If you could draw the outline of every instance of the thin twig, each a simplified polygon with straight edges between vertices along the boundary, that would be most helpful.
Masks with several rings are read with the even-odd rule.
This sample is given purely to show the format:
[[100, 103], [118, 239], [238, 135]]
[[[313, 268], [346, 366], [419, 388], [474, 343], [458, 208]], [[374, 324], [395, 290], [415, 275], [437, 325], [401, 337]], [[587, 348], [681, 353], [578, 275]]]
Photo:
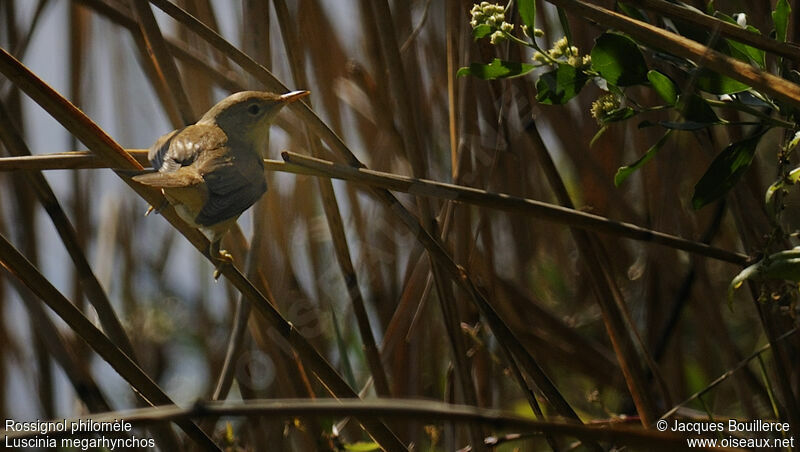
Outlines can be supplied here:
[[[252, 399], [246, 401], [200, 402], [190, 407], [167, 406], [115, 412], [66, 420], [67, 424], [80, 421], [113, 422], [122, 420], [137, 425], [181, 419], [189, 419], [209, 416], [286, 418], [303, 417], [332, 417], [355, 416], [435, 422], [476, 422], [499, 429], [511, 429], [522, 432], [544, 432], [591, 441], [607, 441], [615, 444], [645, 447], [649, 450], [699, 450], [688, 448], [685, 437], [673, 434], [609, 424], [586, 425], [564, 422], [543, 422], [498, 410], [428, 401], [400, 399], [342, 400], [273, 399], [264, 400]], [[9, 439], [32, 438], [43, 435], [37, 431], [2, 431]], [[48, 437], [58, 438], [70, 432], [47, 432]]]
[[[624, 222], [615, 221], [601, 216], [540, 201], [477, 189], [469, 187], [404, 176], [361, 168], [354, 168], [332, 162], [286, 152], [286, 162], [268, 159], [264, 160], [266, 170], [340, 179], [379, 188], [421, 196], [427, 196], [533, 216], [538, 220], [556, 223], [640, 241], [648, 242], [739, 265], [746, 265], [749, 261], [749, 256]], [[99, 168], [107, 167], [99, 158], [86, 151], [71, 152], [23, 157], [0, 158], [0, 171]], [[131, 156], [146, 165], [146, 150], [128, 150]]]
[[323, 173], [327, 176], [363, 183], [416, 195], [432, 196], [438, 198], [531, 215], [540, 220], [549, 221], [574, 227], [638, 240], [651, 242], [736, 264], [743, 265], [749, 261], [746, 255], [725, 250], [660, 232], [647, 229], [628, 223], [614, 221], [597, 215], [534, 200], [472, 188], [379, 172], [362, 168], [358, 169], [285, 151], [282, 155], [287, 162]]
[[800, 86], [782, 78], [756, 68], [747, 63], [727, 56], [715, 50], [679, 35], [631, 18], [605, 8], [580, 0], [546, 0], [551, 4], [584, 18], [600, 23], [609, 28], [615, 28], [628, 34], [644, 44], [690, 60], [697, 64], [741, 82], [760, 92], [765, 93], [782, 100], [796, 107], [800, 107]]
[[[390, 397], [391, 393], [389, 383], [369, 320], [363, 296], [351, 257], [339, 205], [331, 180], [326, 178], [317, 180], [322, 202], [323, 209], [330, 232], [337, 262], [350, 298], [364, 349], [366, 360], [374, 381], [376, 393], [382, 397]], [[284, 0], [274, 0], [273, 2], [295, 82], [299, 86], [307, 86], [308, 80], [299, 53], [299, 44], [296, 32], [291, 26], [294, 21], [289, 15], [288, 8]], [[319, 138], [311, 133], [304, 126], [306, 138], [313, 155], [321, 156], [323, 151]], [[306, 99], [310, 106], [311, 99]]]
[[675, 3], [671, 3], [663, 0], [629, 0], [633, 4], [654, 11], [666, 16], [687, 21], [708, 29], [717, 29], [722, 36], [747, 44], [796, 61], [800, 61], [800, 48], [796, 44], [780, 42], [750, 31], [736, 24], [730, 23], [714, 17]]
[[168, 50], [151, 8], [147, 0], [129, 0], [138, 17], [139, 30], [143, 39], [136, 42], [146, 45], [147, 51], [143, 53], [149, 56], [156, 70], [155, 74], [166, 84], [178, 107], [185, 125], [194, 123], [198, 118], [193, 111], [193, 109], [172, 56]]
[[[0, 72], [41, 106], [104, 161], [110, 167], [141, 171], [143, 167], [128, 154], [87, 116], [40, 79], [6, 51], [0, 47]], [[247, 296], [272, 327], [271, 333], [287, 341], [294, 350], [311, 366], [322, 383], [337, 397], [357, 397], [355, 391], [350, 388], [319, 352], [285, 319], [233, 264], [219, 266], [220, 272], [242, 293]], [[175, 211], [166, 201], [160, 191], [135, 182], [124, 173], [117, 171], [122, 180], [151, 205], [165, 206], [159, 213], [188, 239], [191, 244], [209, 260], [215, 259], [209, 253], [209, 242], [200, 231], [191, 227], [179, 218]], [[405, 446], [382, 422], [369, 419], [359, 420], [374, 438], [384, 447], [393, 450], [406, 450]]]
[[[19, 279], [49, 307], [124, 379], [152, 405], [174, 404], [171, 400], [156, 383], [151, 380], [144, 372], [96, 327], [65, 297], [12, 245], [0, 234], [0, 264]], [[187, 420], [182, 420], [177, 424], [198, 444], [208, 450], [220, 450], [209, 437], [192, 422]]]
[[[705, 394], [726, 380], [736, 372], [749, 364], [754, 359], [758, 357], [764, 352], [771, 348], [771, 344], [767, 343], [742, 360], [735, 366], [718, 377], [701, 390], [695, 393], [663, 414], [660, 418], [665, 419], [671, 416], [683, 407]], [[776, 343], [785, 339], [798, 332], [798, 328], [794, 328], [775, 339]]]
[[[76, 231], [47, 181], [41, 173], [27, 171], [23, 173], [50, 218], [77, 270], [82, 288], [95, 310], [106, 334], [132, 359], [136, 362], [136, 357], [130, 340], [112, 306], [104, 290], [93, 271], [79, 243]], [[24, 140], [14, 126], [10, 116], [2, 102], [0, 102], [0, 140], [9, 152], [21, 158], [29, 157], [31, 154]]]

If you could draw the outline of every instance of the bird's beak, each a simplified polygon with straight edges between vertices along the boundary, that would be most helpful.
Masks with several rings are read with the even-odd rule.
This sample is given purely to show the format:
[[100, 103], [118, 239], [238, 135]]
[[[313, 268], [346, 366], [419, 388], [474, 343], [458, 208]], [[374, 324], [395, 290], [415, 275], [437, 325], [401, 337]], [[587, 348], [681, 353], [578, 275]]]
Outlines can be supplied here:
[[284, 103], [290, 103], [302, 98], [310, 94], [310, 91], [304, 90], [297, 90], [299, 91], [294, 91], [284, 94], [280, 96], [280, 101]]

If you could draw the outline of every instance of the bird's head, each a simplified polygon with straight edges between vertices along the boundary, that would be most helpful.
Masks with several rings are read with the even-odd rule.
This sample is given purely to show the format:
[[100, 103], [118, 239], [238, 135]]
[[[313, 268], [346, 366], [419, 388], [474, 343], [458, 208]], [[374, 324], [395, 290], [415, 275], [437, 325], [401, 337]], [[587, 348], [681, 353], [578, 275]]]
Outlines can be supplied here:
[[222, 100], [207, 112], [198, 123], [212, 123], [218, 126], [233, 140], [242, 140], [253, 144], [258, 148], [266, 139], [270, 125], [279, 111], [286, 105], [308, 95], [309, 91], [292, 91], [285, 94], [277, 94], [269, 92], [253, 91], [245, 91], [234, 94]]

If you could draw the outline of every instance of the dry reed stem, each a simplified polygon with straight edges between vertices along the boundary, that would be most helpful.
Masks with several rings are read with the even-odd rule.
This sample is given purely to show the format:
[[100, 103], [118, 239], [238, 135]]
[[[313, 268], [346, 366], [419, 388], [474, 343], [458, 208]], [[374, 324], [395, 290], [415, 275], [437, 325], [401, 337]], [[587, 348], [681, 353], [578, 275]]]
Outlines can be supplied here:
[[[423, 144], [419, 125], [419, 110], [413, 97], [409, 95], [409, 81], [413, 66], [406, 68], [401, 57], [392, 13], [387, 0], [362, 0], [362, 11], [371, 11], [378, 30], [378, 39], [388, 75], [388, 87], [395, 106], [394, 112], [398, 119], [398, 123], [402, 138], [404, 155], [409, 160], [415, 177], [425, 177], [427, 173], [426, 148]], [[466, 404], [477, 405], [477, 396], [470, 365], [467, 360], [466, 349], [460, 328], [461, 316], [449, 281], [444, 280], [444, 271], [438, 262], [433, 262], [431, 269], [444, 324], [450, 346], [459, 389]], [[422, 228], [426, 229], [433, 235], [437, 234], [438, 227], [430, 201], [426, 198], [417, 198]], [[469, 432], [474, 446], [479, 450], [483, 450], [479, 429], [471, 428]], [[512, 359], [508, 359], [511, 366], [516, 365]], [[524, 380], [519, 382], [524, 388]]]
[[[132, 345], [104, 290], [97, 279], [78, 241], [76, 232], [50, 186], [40, 172], [27, 171], [23, 173], [50, 218], [78, 272], [81, 285], [87, 297], [94, 307], [105, 332], [126, 354], [136, 361]], [[31, 156], [30, 152], [22, 137], [14, 127], [13, 122], [4, 105], [0, 101], [0, 139], [11, 154], [20, 157]]]
[[574, 227], [658, 244], [739, 265], [743, 265], [749, 261], [747, 256], [685, 239], [622, 222], [618, 222], [593, 214], [534, 200], [472, 188], [384, 173], [363, 168], [359, 169], [290, 152], [283, 152], [283, 156], [286, 162], [314, 171], [323, 175], [416, 195], [428, 196], [487, 207], [532, 215], [540, 220], [549, 221]]
[[746, 84], [756, 90], [782, 100], [795, 107], [800, 107], [800, 86], [774, 75], [756, 68], [746, 63], [727, 56], [715, 50], [684, 37], [587, 2], [579, 0], [546, 0], [554, 5], [560, 7], [581, 17], [601, 23], [606, 27], [618, 29], [649, 46], [695, 62], [698, 66], [707, 68]]
[[648, 10], [654, 11], [671, 18], [682, 19], [711, 30], [716, 30], [723, 36], [754, 47], [791, 59], [796, 62], [800, 61], [800, 48], [795, 44], [787, 42], [781, 42], [750, 31], [736, 24], [730, 23], [709, 15], [698, 12], [687, 7], [661, 0], [628, 0], [633, 4]]
[[[573, 437], [586, 441], [609, 441], [631, 446], [645, 447], [649, 450], [675, 451], [680, 450], [710, 450], [702, 448], [688, 449], [685, 437], [674, 434], [616, 425], [612, 422], [595, 425], [584, 425], [560, 422], [542, 422], [499, 410], [429, 401], [399, 399], [339, 400], [275, 399], [261, 400], [198, 403], [190, 407], [165, 406], [109, 413], [67, 420], [91, 420], [102, 422], [121, 418], [136, 425], [181, 419], [224, 416], [229, 417], [250, 416], [271, 418], [365, 416], [372, 415], [388, 419], [407, 420], [418, 419], [431, 422], [445, 421], [454, 423], [473, 422], [497, 428], [512, 429], [527, 432], [540, 432]], [[38, 432], [6, 432], [9, 438], [32, 438], [38, 436]], [[50, 436], [58, 438], [59, 432], [50, 432]]]
[[129, 0], [134, 10], [135, 10], [142, 39], [137, 39], [138, 43], [144, 44], [147, 48], [142, 52], [149, 56], [155, 70], [155, 74], [159, 81], [165, 85], [172, 96], [181, 114], [183, 125], [189, 125], [195, 123], [199, 118], [194, 112], [186, 90], [182, 84], [180, 74], [172, 56], [169, 51], [147, 0]]
[[[365, 168], [357, 169], [333, 162], [286, 152], [286, 161], [280, 161], [268, 159], [264, 160], [266, 170], [340, 179], [368, 186], [420, 196], [426, 196], [532, 216], [536, 219], [645, 242], [649, 242], [741, 266], [747, 264], [750, 259], [747, 255], [719, 248], [628, 223], [616, 221], [602, 216], [535, 200], [463, 186], [371, 170]], [[20, 157], [0, 158], [0, 171], [77, 169], [88, 168], [108, 168], [98, 157], [83, 151]], [[128, 150], [131, 156], [143, 164], [147, 164], [146, 150]]]
[[[391, 397], [389, 383], [369, 320], [364, 301], [352, 260], [338, 203], [330, 179], [317, 179], [324, 212], [333, 243], [336, 259], [343, 277], [348, 295], [350, 296], [369, 369], [374, 380], [376, 392], [380, 397]], [[293, 77], [297, 86], [308, 86], [308, 79], [303, 68], [303, 64], [296, 50], [300, 47], [296, 31], [290, 26], [293, 22], [285, 2], [281, 0], [274, 0], [275, 9]], [[321, 156], [323, 152], [319, 139], [306, 130], [306, 138], [313, 155]], [[311, 107], [311, 99], [306, 99], [307, 104]]]
[[[645, 44], [652, 47], [692, 61], [700, 67], [704, 67], [746, 84], [760, 92], [768, 94], [795, 107], [800, 106], [800, 86], [723, 54], [708, 47], [684, 37], [593, 4], [578, 0], [547, 0], [551, 3], [583, 18], [602, 23], [605, 27], [615, 28], [628, 34]], [[781, 356], [782, 350], [776, 343], [777, 334], [772, 319], [772, 313], [765, 312], [763, 305], [758, 301], [758, 290], [752, 282], [749, 287], [764, 330], [778, 357], [775, 361], [776, 373], [776, 381], [780, 390], [781, 401], [785, 407], [786, 415], [795, 428], [800, 424], [798, 416], [798, 403], [795, 398], [789, 380], [785, 356]], [[746, 243], [753, 237], [743, 234]]]
[[[128, 357], [98, 329], [68, 300], [21, 254], [2, 236], [0, 236], [0, 260], [5, 268], [20, 280], [63, 320], [128, 383], [152, 405], [174, 404], [170, 398]], [[187, 419], [177, 423], [197, 444], [207, 450], [220, 450], [209, 437], [192, 422]]]
[[[139, 170], [144, 169], [101, 129], [79, 110], [39, 79], [4, 49], [0, 49], [0, 70], [19, 88], [32, 98], [107, 164], [112, 167]], [[276, 333], [288, 341], [291, 345], [313, 368], [322, 383], [338, 397], [357, 397], [356, 393], [347, 385], [330, 365], [298, 331], [292, 327], [253, 285], [232, 265], [223, 265], [219, 270], [241, 292], [251, 299], [254, 305], [274, 327]], [[174, 210], [166, 201], [160, 191], [133, 182], [129, 177], [117, 172], [127, 184], [151, 205], [162, 206], [161, 215], [185, 236], [206, 258], [211, 259], [208, 240], [197, 230], [190, 227], [178, 217]], [[405, 446], [380, 421], [360, 420], [382, 446], [392, 450], [405, 450]]]

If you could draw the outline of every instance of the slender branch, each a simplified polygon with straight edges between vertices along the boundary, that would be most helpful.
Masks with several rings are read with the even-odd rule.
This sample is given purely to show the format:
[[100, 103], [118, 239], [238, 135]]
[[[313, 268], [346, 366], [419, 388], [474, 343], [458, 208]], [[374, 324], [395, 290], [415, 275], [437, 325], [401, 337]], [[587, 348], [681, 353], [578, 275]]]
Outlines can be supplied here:
[[795, 44], [780, 42], [750, 31], [735, 24], [729, 23], [717, 18], [680, 5], [662, 0], [628, 0], [633, 4], [659, 13], [667, 17], [681, 19], [709, 29], [717, 29], [722, 36], [753, 46], [796, 61], [800, 61], [800, 48]]
[[[431, 257], [441, 264], [448, 275], [468, 294], [478, 310], [486, 317], [491, 329], [505, 353], [514, 354], [525, 366], [528, 372], [559, 414], [579, 420], [577, 415], [544, 372], [542, 368], [520, 343], [512, 332], [481, 293], [475, 290], [471, 278], [453, 259], [447, 252], [443, 243], [422, 227], [421, 221], [407, 209], [387, 190], [375, 188], [373, 192], [376, 196], [416, 237], [420, 244], [424, 246]], [[288, 91], [287, 87], [268, 70], [238, 49], [204, 24], [179, 7], [166, 0], [150, 0], [151, 3], [197, 34], [226, 55], [262, 83], [271, 91], [280, 92]], [[293, 103], [288, 107], [303, 120], [305, 125], [326, 143], [336, 153], [354, 167], [361, 168], [366, 167], [325, 122], [301, 100]], [[384, 439], [391, 441], [390, 436]]]
[[[79, 280], [87, 298], [95, 309], [103, 329], [108, 336], [136, 363], [137, 359], [132, 344], [107, 295], [92, 269], [79, 243], [76, 231], [47, 181], [41, 172], [33, 172], [29, 171], [24, 173], [28, 183], [49, 216], [71, 259], [79, 276]], [[21, 134], [14, 125], [11, 116], [0, 100], [0, 140], [4, 145], [8, 152], [19, 157], [30, 157], [31, 153]]]
[[699, 66], [707, 68], [750, 86], [757, 90], [782, 100], [796, 107], [800, 106], [800, 86], [782, 78], [756, 68], [747, 63], [737, 60], [687, 38], [641, 21], [636, 20], [602, 7], [580, 0], [546, 0], [552, 4], [585, 19], [601, 23], [605, 27], [619, 29], [646, 45], [692, 61]]
[[527, 214], [542, 220], [642, 241], [647, 241], [740, 265], [747, 263], [748, 256], [652, 230], [628, 223], [616, 221], [600, 216], [539, 201], [467, 187], [379, 172], [362, 168], [358, 169], [289, 152], [283, 152], [282, 156], [287, 162], [322, 173], [326, 176], [382, 187], [411, 194], [429, 196], [497, 209]]
[[[317, 180], [324, 213], [329, 229], [337, 262], [350, 298], [361, 338], [368, 367], [373, 377], [377, 394], [382, 397], [391, 397], [389, 381], [376, 344], [375, 335], [370, 324], [363, 296], [350, 252], [338, 201], [330, 179], [321, 178]], [[308, 79], [301, 61], [299, 40], [296, 31], [292, 27], [293, 22], [285, 0], [273, 0], [277, 17], [294, 80], [298, 86], [308, 86]], [[319, 138], [313, 134], [304, 125], [306, 140], [313, 155], [322, 155], [323, 151]], [[311, 99], [304, 100], [311, 106]]]
[[[151, 205], [164, 207], [159, 213], [174, 227], [200, 252], [209, 260], [215, 259], [209, 253], [209, 242], [200, 231], [191, 227], [179, 218], [174, 209], [168, 204], [159, 190], [136, 183], [125, 172], [140, 171], [144, 168], [87, 116], [40, 79], [4, 49], [0, 48], [0, 72], [41, 106], [90, 149], [100, 157], [107, 166], [125, 169], [115, 173]], [[254, 306], [272, 326], [268, 333], [286, 342], [313, 370], [323, 385], [336, 397], [357, 397], [356, 393], [317, 350], [268, 301], [233, 264], [219, 266], [220, 272], [244, 295], [250, 299]], [[384, 447], [393, 451], [408, 450], [398, 437], [381, 422], [373, 419], [359, 419], [366, 430]]]
[[[791, 122], [772, 117], [762, 112], [757, 109], [738, 102], [729, 102], [712, 99], [703, 99], [708, 103], [716, 107], [725, 108], [729, 108], [757, 117], [777, 127], [782, 127], [793, 130], [798, 126]], [[735, 124], [729, 122], [728, 124]]]
[[[246, 401], [200, 402], [191, 407], [166, 406], [108, 413], [66, 420], [67, 424], [80, 421], [107, 422], [118, 422], [122, 420], [136, 425], [200, 417], [237, 416], [279, 418], [308, 417], [337, 417], [353, 416], [425, 421], [430, 422], [476, 422], [502, 429], [511, 429], [522, 432], [541, 432], [578, 438], [587, 441], [607, 441], [615, 444], [645, 447], [649, 450], [687, 450], [686, 438], [673, 434], [623, 426], [616, 422], [588, 425], [560, 422], [542, 422], [499, 410], [429, 401], [401, 399], [342, 400], [274, 399], [251, 399]], [[37, 431], [2, 431], [10, 439], [38, 437], [43, 434]], [[48, 437], [58, 438], [70, 432], [47, 432]]]
[[139, 31], [143, 39], [137, 41], [146, 46], [146, 52], [142, 52], [149, 56], [155, 68], [155, 74], [169, 89], [180, 111], [184, 125], [193, 124], [198, 118], [194, 112], [176, 65], [173, 58], [168, 49], [152, 11], [147, 0], [130, 0], [130, 3], [135, 11], [138, 18]]
[[[332, 162], [285, 152], [286, 162], [264, 159], [265, 170], [340, 179], [374, 187], [417, 195], [446, 199], [469, 204], [530, 215], [539, 220], [557, 223], [639, 241], [649, 242], [738, 265], [746, 265], [750, 259], [747, 255], [726, 250], [632, 224], [613, 220], [597, 215], [544, 202], [462, 186], [360, 168], [354, 168]], [[99, 158], [86, 151], [73, 152], [25, 157], [0, 158], [0, 171], [95, 168], [107, 167]], [[127, 150], [133, 158], [146, 164], [146, 150]]]
[[[0, 264], [34, 293], [74, 331], [126, 381], [152, 405], [173, 404], [168, 395], [101, 331], [73, 304], [65, 297], [4, 237], [0, 234]], [[176, 423], [200, 446], [207, 450], [220, 450], [209, 437], [187, 418]]]
[[[771, 343], [768, 342], [760, 348], [741, 361], [735, 366], [718, 377], [701, 390], [695, 393], [666, 412], [660, 417], [663, 419], [670, 417], [682, 408], [711, 390], [726, 380], [736, 372], [745, 367], [754, 359], [758, 357], [764, 352], [771, 348]], [[775, 342], [781, 341], [797, 333], [798, 329], [794, 328], [776, 338]]]

